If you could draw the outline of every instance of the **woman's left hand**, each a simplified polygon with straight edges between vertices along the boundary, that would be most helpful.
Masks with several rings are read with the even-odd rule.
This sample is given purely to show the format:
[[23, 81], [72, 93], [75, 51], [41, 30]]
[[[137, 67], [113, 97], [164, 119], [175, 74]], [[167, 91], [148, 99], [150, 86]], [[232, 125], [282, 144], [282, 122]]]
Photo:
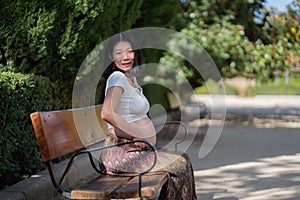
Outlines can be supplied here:
[[[151, 148], [150, 147], [149, 145], [143, 142], [135, 142], [134, 144], [137, 148], [138, 149], [142, 150], [147, 149]], [[135, 138], [135, 140], [141, 140], [136, 138]], [[148, 142], [151, 144], [153, 144], [151, 142], [147, 141]]]

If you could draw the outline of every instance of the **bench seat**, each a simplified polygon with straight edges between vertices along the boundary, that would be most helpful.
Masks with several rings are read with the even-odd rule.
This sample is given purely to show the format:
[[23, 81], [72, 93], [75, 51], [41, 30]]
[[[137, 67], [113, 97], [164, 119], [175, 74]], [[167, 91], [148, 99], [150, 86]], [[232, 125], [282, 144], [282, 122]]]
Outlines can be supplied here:
[[[155, 165], [157, 157], [157, 151], [148, 141], [139, 140], [139, 142], [143, 142], [147, 144], [154, 153], [155, 159], [152, 166], [146, 171], [135, 176], [109, 175], [102, 174], [95, 159], [92, 154], [92, 152], [102, 151], [103, 147], [91, 149], [89, 147], [99, 143], [103, 143], [109, 134], [106, 123], [100, 116], [102, 105], [89, 106], [91, 107], [42, 112], [35, 112], [30, 115], [42, 158], [48, 168], [53, 185], [59, 193], [71, 199], [104, 199], [149, 198], [154, 199], [159, 196], [161, 189], [167, 180], [167, 173], [148, 173]], [[92, 167], [98, 173], [94, 179], [84, 184], [78, 183], [79, 187], [71, 188], [63, 186], [71, 168], [73, 163], [76, 159], [76, 157], [83, 154], [88, 155]], [[58, 158], [63, 158], [69, 155], [73, 155], [67, 165], [63, 174], [58, 176], [54, 166]], [[136, 142], [137, 141], [130, 141], [126, 143], [116, 145], [118, 146]]]
[[[74, 199], [116, 199], [135, 198], [139, 198], [139, 191], [136, 189], [139, 188], [139, 180], [138, 176], [131, 177], [117, 176], [104, 175], [100, 175], [91, 181], [72, 190], [71, 193], [71, 198]], [[146, 198], [150, 198], [157, 197], [159, 194], [160, 190], [167, 180], [167, 174], [163, 173], [158, 174], [146, 174], [142, 176], [142, 186], [141, 191], [142, 197]]]

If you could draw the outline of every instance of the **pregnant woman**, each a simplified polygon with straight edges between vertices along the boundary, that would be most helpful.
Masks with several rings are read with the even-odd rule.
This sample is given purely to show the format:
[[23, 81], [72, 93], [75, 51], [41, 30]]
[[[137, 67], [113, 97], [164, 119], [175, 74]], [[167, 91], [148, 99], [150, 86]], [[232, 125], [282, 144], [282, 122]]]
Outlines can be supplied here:
[[[141, 139], [146, 140], [154, 145], [156, 144], [156, 132], [152, 122], [147, 115], [149, 108], [149, 103], [137, 81], [136, 76], [144, 67], [144, 62], [142, 54], [135, 40], [127, 33], [123, 32], [115, 35], [108, 41], [104, 55], [107, 62], [105, 62], [105, 70], [102, 77], [107, 78], [105, 92], [105, 96], [101, 112], [101, 116], [107, 123], [110, 134], [104, 145], [110, 145], [128, 141], [139, 140]], [[171, 151], [164, 149], [159, 149], [157, 163], [150, 173], [163, 172], [168, 172], [168, 180], [160, 194], [160, 199], [183, 200], [197, 199], [192, 166], [188, 155], [182, 152]], [[109, 174], [117, 174], [129, 172], [141, 172], [150, 167], [153, 160], [153, 153], [145, 151], [141, 154], [139, 150], [146, 148], [146, 143], [137, 142], [133, 144], [107, 149], [102, 151], [101, 158], [103, 172]]]

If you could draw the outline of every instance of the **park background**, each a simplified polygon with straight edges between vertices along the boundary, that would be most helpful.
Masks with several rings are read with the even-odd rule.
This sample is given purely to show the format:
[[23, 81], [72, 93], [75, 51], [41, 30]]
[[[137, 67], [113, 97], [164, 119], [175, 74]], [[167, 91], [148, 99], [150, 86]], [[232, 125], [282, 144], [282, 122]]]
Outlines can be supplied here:
[[[119, 0], [113, 1], [97, 0], [65, 0], [54, 2], [49, 0], [41, 1], [23, 1], [19, 0], [7, 1], [2, 1], [0, 11], [1, 15], [0, 24], [0, 87], [1, 97], [0, 106], [1, 110], [0, 117], [0, 176], [1, 190], [41, 170], [44, 166], [41, 160], [29, 117], [30, 113], [40, 110], [52, 110], [70, 108], [72, 104], [72, 90], [75, 77], [78, 70], [85, 58], [93, 48], [109, 37], [118, 32], [141, 27], [161, 27], [171, 29], [182, 33], [196, 41], [208, 52], [218, 67], [223, 79], [233, 84], [225, 85], [226, 93], [243, 96], [249, 98], [259, 94], [286, 95], [299, 95], [300, 91], [299, 72], [300, 65], [299, 38], [300, 0], [290, 2], [284, 11], [266, 5], [267, 0], [223, 0], [203, 1], [199, 0], [181, 1], [170, 0], [162, 1], [156, 1], [145, 0], [141, 1]], [[196, 94], [214, 93], [214, 87], [218, 88], [218, 80], [203, 80], [192, 66], [187, 62], [169, 53], [153, 49], [145, 51], [146, 62], [157, 63], [175, 70], [186, 78], [195, 90]], [[182, 84], [181, 75], [175, 79], [175, 84]], [[180, 44], [180, 38], [174, 38], [174, 42]], [[247, 87], [237, 87], [245, 83]], [[101, 91], [98, 100], [101, 104]], [[104, 82], [99, 82], [100, 89]], [[159, 70], [157, 74], [164, 74]]]

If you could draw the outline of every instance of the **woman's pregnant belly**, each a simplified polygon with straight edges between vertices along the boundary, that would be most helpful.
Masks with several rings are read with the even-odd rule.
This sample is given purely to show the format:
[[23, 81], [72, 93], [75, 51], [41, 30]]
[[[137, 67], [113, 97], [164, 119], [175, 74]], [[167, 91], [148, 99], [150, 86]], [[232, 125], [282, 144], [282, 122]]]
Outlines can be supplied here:
[[140, 119], [133, 122], [130, 122], [130, 124], [132, 124], [138, 134], [139, 135], [130, 135], [130, 133], [124, 134], [124, 132], [122, 130], [114, 128], [109, 129], [109, 130], [113, 135], [120, 136], [129, 135], [133, 137], [131, 138], [126, 138], [129, 139], [145, 139], [149, 141], [153, 144], [156, 144], [156, 132], [153, 124], [151, 120], [147, 117], [146, 118]]

